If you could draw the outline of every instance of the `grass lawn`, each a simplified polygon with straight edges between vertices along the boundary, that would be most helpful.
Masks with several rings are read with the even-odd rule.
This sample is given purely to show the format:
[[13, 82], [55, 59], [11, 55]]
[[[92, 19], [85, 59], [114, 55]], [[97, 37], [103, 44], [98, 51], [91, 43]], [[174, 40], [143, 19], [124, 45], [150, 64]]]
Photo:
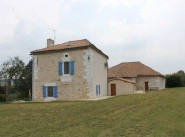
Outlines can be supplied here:
[[63, 102], [39, 103], [6, 104], [0, 104], [0, 137], [70, 137], [118, 137], [122, 136], [141, 137], [185, 137], [185, 88], [175, 88], [173, 89], [167, 89], [162, 91], [150, 92], [145, 94], [141, 94], [115, 97], [106, 100], [96, 101]]

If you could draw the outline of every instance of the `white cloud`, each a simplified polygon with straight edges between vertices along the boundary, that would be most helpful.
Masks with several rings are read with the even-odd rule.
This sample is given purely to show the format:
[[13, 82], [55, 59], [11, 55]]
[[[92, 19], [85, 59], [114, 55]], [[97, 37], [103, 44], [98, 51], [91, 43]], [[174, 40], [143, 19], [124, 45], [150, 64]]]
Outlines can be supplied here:
[[0, 43], [3, 43], [12, 40], [15, 32], [16, 26], [20, 21], [25, 21], [25, 22], [27, 26], [25, 29], [25, 30], [28, 34], [36, 26], [45, 26], [47, 30], [48, 29], [50, 28], [54, 29], [59, 26], [59, 6], [58, 4], [59, 0], [51, 1], [47, 0], [33, 0], [31, 1], [27, 0], [21, 1], [23, 0], [14, 0], [16, 1], [10, 0], [5, 0], [7, 1], [2, 1], [1, 6], [1, 7], [5, 7], [3, 8], [3, 12], [0, 12], [0, 17], [3, 18], [3, 22], [0, 22], [1, 29], [0, 36]]
[[[101, 37], [103, 40], [105, 45], [109, 44], [109, 47], [115, 51], [109, 51], [109, 54], [111, 54], [110, 63], [111, 66], [123, 61], [135, 61], [139, 60], [144, 62], [152, 66], [158, 66], [157, 69], [161, 67], [162, 73], [169, 73], [176, 70], [178, 65], [182, 67], [182, 59], [185, 58], [183, 51], [185, 51], [185, 42], [184, 38], [185, 32], [185, 23], [184, 18], [185, 11], [182, 5], [185, 4], [183, 0], [158, 1], [154, 0], [146, 1], [140, 1], [140, 3], [132, 3], [133, 1], [129, 4], [124, 4], [124, 0], [122, 1], [108, 1], [104, 1], [104, 7], [100, 12], [106, 9], [106, 5], [107, 6], [111, 7], [111, 2], [113, 7], [125, 6], [125, 7], [131, 9], [128, 11], [137, 12], [137, 19], [133, 21], [135, 22], [130, 22], [128, 17], [113, 20], [109, 20], [107, 24], [109, 25], [108, 33], [104, 33], [103, 38]], [[168, 64], [165, 70], [165, 64]], [[172, 65], [176, 63], [176, 66]], [[116, 54], [112, 52], [118, 53]]]
[[[184, 40], [185, 32], [185, 8], [184, 10], [185, 1], [181, 0], [100, 0], [52, 0], [54, 1], [46, 0], [1, 0], [0, 11], [0, 17], [4, 19], [0, 23], [0, 44], [1, 52], [3, 52], [0, 57], [1, 59], [8, 55], [19, 55], [27, 57], [30, 50], [45, 47], [46, 43], [46, 38], [50, 37], [53, 38], [52, 28], [56, 30], [56, 42], [59, 43], [76, 39], [86, 38], [99, 47], [103, 51], [110, 56], [110, 66], [111, 66], [123, 61], [142, 61], [147, 64], [159, 68], [164, 72], [171, 72], [180, 68], [172, 64], [174, 64], [181, 66], [182, 60], [185, 56], [183, 51], [185, 51], [185, 38]], [[165, 68], [163, 64], [167, 64], [172, 67]], [[8, 53], [8, 49], [13, 49]]]
[[132, 7], [132, 6], [140, 4], [140, 1], [136, 0], [100, 0], [100, 3], [102, 7], [107, 7], [105, 6], [114, 7], [124, 6], [127, 7]]

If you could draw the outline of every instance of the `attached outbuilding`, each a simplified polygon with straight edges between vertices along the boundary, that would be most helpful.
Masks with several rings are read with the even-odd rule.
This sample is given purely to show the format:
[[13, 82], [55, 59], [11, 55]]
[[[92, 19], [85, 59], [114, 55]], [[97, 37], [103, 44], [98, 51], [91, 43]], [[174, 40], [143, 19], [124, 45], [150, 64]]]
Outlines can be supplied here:
[[135, 92], [135, 82], [133, 82], [123, 78], [112, 78], [108, 80], [108, 95], [110, 96], [125, 95], [130, 94], [134, 94]]
[[124, 62], [122, 63], [112, 67], [108, 70], [108, 78], [122, 78], [126, 79], [135, 83], [137, 93], [139, 91], [145, 91], [156, 90], [160, 90], [165, 88], [165, 76], [159, 72], [158, 72], [151, 68], [147, 66], [140, 62]]

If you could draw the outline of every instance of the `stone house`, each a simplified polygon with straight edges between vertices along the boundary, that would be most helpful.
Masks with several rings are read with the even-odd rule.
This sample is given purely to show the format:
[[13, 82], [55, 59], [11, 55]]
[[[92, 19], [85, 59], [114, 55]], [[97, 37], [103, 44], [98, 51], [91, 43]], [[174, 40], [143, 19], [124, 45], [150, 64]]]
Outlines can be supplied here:
[[[125, 62], [120, 64], [119, 64], [110, 68], [108, 71], [108, 77], [109, 79], [114, 78], [122, 78], [126, 79], [135, 83], [136, 85], [135, 84], [136, 91], [143, 91], [156, 90], [160, 90], [165, 88], [165, 76], [149, 67], [145, 65], [140, 62]], [[124, 86], [121, 88], [124, 89]]]
[[42, 49], [36, 50], [31, 52], [33, 59], [33, 68], [32, 87], [32, 97], [34, 101], [39, 101], [62, 100], [75, 100], [84, 99], [95, 98], [107, 95], [107, 76], [108, 60], [108, 56], [87, 40], [85, 39], [81, 40], [71, 41], [64, 43], [55, 45], [53, 39], [47, 39], [47, 47]]

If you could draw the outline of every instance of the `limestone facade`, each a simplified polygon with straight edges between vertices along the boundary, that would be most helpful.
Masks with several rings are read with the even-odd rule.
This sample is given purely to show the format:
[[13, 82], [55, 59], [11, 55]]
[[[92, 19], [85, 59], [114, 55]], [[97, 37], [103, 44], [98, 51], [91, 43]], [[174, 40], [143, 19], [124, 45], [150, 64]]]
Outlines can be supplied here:
[[160, 90], [165, 89], [165, 79], [164, 77], [156, 76], [151, 76], [153, 77], [149, 76], [140, 76], [136, 78], [136, 90], [141, 90], [145, 91], [145, 82], [149, 83], [148, 84], [148, 88], [150, 88], [147, 90]]
[[126, 82], [122, 80], [116, 79], [114, 80], [108, 81], [108, 95], [111, 96], [111, 91], [112, 93], [111, 89], [112, 91], [111, 86], [113, 84], [115, 84], [115, 88], [116, 96], [123, 95], [134, 94], [135, 92], [135, 83], [130, 82]]
[[[33, 78], [32, 97], [34, 101], [60, 100], [75, 100], [93, 98], [97, 98], [96, 91], [96, 84], [100, 85], [101, 95], [107, 95], [107, 68], [104, 64], [107, 62], [107, 58], [89, 46], [88, 48], [80, 49], [67, 50], [51, 52], [46, 52], [33, 55]], [[67, 74], [65, 75], [59, 75], [59, 70], [58, 63], [62, 61], [74, 61], [74, 75]], [[57, 97], [43, 97], [43, 86], [57, 86]], [[98, 62], [99, 64], [95, 63]]]
[[165, 79], [164, 77], [156, 76], [139, 76], [135, 78], [127, 78], [127, 79], [136, 83], [136, 90], [139, 91], [145, 91], [145, 82], [149, 83], [148, 84], [148, 90], [160, 90], [165, 89]]

